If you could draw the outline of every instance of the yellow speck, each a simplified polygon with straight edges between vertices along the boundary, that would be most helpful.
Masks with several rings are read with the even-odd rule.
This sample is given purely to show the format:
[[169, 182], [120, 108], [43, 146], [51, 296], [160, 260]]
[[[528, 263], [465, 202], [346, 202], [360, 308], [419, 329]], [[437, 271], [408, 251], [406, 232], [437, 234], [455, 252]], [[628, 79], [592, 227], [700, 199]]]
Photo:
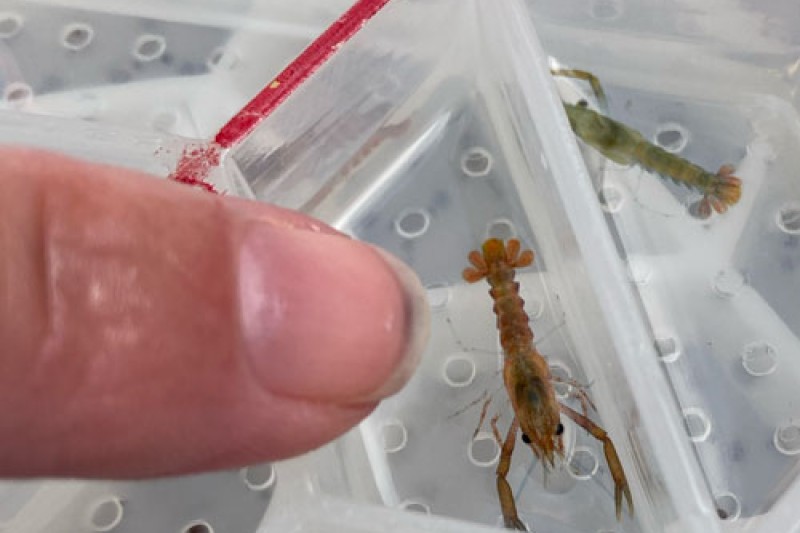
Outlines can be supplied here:
[[277, 80], [275, 80], [271, 82], [269, 86], [270, 89], [275, 89], [279, 87], [280, 86], [280, 82]]

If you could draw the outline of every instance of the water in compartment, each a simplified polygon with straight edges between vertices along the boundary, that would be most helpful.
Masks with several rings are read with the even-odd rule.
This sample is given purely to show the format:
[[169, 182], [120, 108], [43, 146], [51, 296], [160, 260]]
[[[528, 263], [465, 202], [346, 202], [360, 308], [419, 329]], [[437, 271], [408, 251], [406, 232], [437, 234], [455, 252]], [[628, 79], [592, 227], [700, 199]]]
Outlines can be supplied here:
[[[547, 357], [553, 374], [586, 385], [599, 411], [589, 415], [609, 431], [622, 458], [637, 508], [635, 517], [616, 522], [613, 486], [601, 444], [564, 418], [566, 459], [546, 476], [529, 448], [518, 441], [509, 477], [521, 518], [535, 531], [574, 533], [665, 531], [670, 526], [700, 532], [710, 510], [675, 500], [674, 487], [694, 495], [688, 473], [668, 471], [689, 453], [672, 445], [678, 424], [650, 417], [654, 404], [635, 404], [628, 369], [622, 367], [621, 349], [649, 354], [656, 351], [636, 333], [618, 351], [619, 313], [608, 319], [595, 280], [607, 271], [575, 232], [605, 231], [603, 227], [580, 227], [579, 220], [602, 221], [597, 211], [587, 218], [573, 216], [593, 200], [587, 188], [563, 186], [580, 173], [577, 155], [563, 120], [537, 45], [529, 46], [533, 30], [522, 23], [525, 11], [512, 9], [517, 3], [458, 2], [459, 10], [447, 3], [395, 3], [386, 8], [395, 19], [376, 17], [229, 155], [254, 197], [309, 213], [363, 240], [383, 247], [413, 267], [428, 288], [432, 315], [432, 338], [419, 369], [403, 391], [386, 401], [352, 434], [309, 457], [314, 466], [308, 485], [311, 493], [493, 525], [502, 525], [495, 473], [499, 451], [487, 420], [478, 428], [484, 398], [492, 396], [487, 418], [499, 415], [499, 431], [504, 434], [512, 417], [500, 374], [502, 358], [487, 284], [467, 285], [461, 277], [468, 255], [489, 236], [517, 237], [537, 254], [535, 265], [520, 272], [519, 279], [539, 351]], [[580, 411], [569, 385], [557, 384], [557, 395]], [[600, 256], [611, 250], [607, 235], [598, 233]], [[616, 269], [602, 281], [615, 288], [621, 279]], [[438, 21], [445, 20], [454, 31], [444, 34]], [[660, 389], [665, 380], [652, 360]]]
[[[428, 288], [433, 317], [432, 338], [416, 376], [400, 394], [385, 401], [360, 429], [378, 493], [385, 504], [406, 510], [460, 518], [491, 525], [502, 525], [494, 474], [501, 450], [493, 436], [489, 419], [499, 414], [498, 427], [503, 436], [513, 416], [502, 382], [502, 356], [487, 283], [468, 285], [460, 278], [470, 250], [478, 248], [487, 237], [518, 238], [537, 254], [534, 265], [517, 276], [539, 350], [547, 357], [553, 375], [589, 385], [575, 336], [582, 337], [582, 318], [570, 312], [581, 305], [557, 247], [572, 241], [551, 187], [547, 160], [540, 150], [534, 161], [525, 161], [520, 145], [536, 141], [530, 137], [522, 143], [497, 95], [476, 93], [471, 80], [452, 77], [439, 81], [437, 87], [405, 103], [373, 137], [381, 140], [368, 160], [344, 165], [351, 174], [337, 189], [313, 204], [313, 211], [359, 239], [379, 244], [413, 267]], [[521, 517], [533, 530], [566, 533], [605, 531], [633, 532], [642, 530], [636, 519], [625, 516], [620, 524], [615, 517], [613, 485], [600, 442], [563, 417], [566, 454], [559, 466], [547, 474], [521, 439], [517, 444], [509, 478]], [[558, 398], [580, 411], [573, 385], [562, 383], [555, 385]], [[385, 136], [380, 131], [395, 131], [397, 124], [408, 124], [399, 135]], [[482, 406], [491, 397], [485, 422], [479, 427]], [[599, 425], [604, 423], [595, 412], [590, 415]]]
[[[684, 418], [687, 439], [691, 440], [704, 473], [709, 497], [726, 529], [751, 527], [774, 506], [797, 477], [800, 454], [800, 408], [797, 393], [800, 382], [800, 306], [796, 295], [800, 293], [800, 185], [796, 178], [800, 124], [796, 108], [791, 103], [786, 76], [738, 63], [711, 60], [709, 49], [691, 47], [674, 36], [646, 41], [622, 32], [617, 18], [600, 30], [543, 24], [546, 47], [564, 65], [593, 71], [600, 79], [610, 100], [606, 114], [638, 130], [650, 141], [713, 172], [724, 164], [733, 164], [742, 182], [742, 199], [725, 213], [702, 221], [693, 214], [700, 194], [635, 166], [624, 167], [606, 160], [589, 146], [580, 143], [600, 202], [652, 332], [653, 340]], [[582, 98], [596, 103], [588, 86], [573, 80], [556, 80], [566, 102]], [[591, 53], [589, 47], [600, 40], [608, 44]]]

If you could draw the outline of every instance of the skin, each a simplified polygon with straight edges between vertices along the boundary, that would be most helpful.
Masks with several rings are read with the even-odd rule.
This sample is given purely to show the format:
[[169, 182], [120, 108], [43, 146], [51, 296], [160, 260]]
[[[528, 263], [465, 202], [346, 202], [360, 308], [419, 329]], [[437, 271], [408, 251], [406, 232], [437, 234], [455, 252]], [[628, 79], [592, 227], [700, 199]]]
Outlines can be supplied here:
[[410, 270], [368, 245], [351, 240], [318, 221], [275, 207], [216, 195], [135, 172], [27, 149], [1, 148], [0, 157], [0, 440], [4, 443], [0, 461], [1, 477], [56, 476], [135, 478], [226, 468], [292, 456], [315, 448], [340, 435], [369, 414], [381, 399], [398, 391], [413, 371], [427, 334], [424, 293]]

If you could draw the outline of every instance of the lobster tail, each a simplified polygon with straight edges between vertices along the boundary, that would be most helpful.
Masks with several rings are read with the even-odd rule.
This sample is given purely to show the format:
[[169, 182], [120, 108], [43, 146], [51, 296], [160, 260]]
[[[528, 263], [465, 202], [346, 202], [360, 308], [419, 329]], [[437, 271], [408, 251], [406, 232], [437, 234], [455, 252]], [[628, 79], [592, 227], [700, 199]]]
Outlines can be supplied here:
[[740, 200], [741, 194], [741, 179], [733, 175], [734, 168], [730, 165], [722, 165], [716, 175], [710, 195], [714, 196], [727, 207], [735, 204]]
[[706, 193], [702, 200], [697, 205], [696, 213], [698, 217], [705, 219], [709, 217], [713, 210], [720, 214], [726, 213], [728, 207], [737, 203], [741, 197], [741, 179], [733, 175], [734, 168], [730, 165], [722, 165], [716, 175], [712, 176]]

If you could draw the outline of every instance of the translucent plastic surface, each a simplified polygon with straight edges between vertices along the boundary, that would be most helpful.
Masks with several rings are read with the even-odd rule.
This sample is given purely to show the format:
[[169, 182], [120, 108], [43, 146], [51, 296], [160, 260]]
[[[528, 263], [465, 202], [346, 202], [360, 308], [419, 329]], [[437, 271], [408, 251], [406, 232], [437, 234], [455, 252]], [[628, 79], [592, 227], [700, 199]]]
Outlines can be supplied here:
[[[494, 472], [498, 450], [487, 424], [474, 440], [482, 392], [495, 396], [490, 413], [499, 413], [503, 429], [511, 418], [498, 373], [497, 331], [486, 286], [467, 286], [460, 278], [467, 254], [488, 236], [517, 237], [537, 252], [537, 263], [519, 278], [539, 344], [555, 374], [588, 384], [599, 413], [596, 420], [611, 433], [625, 463], [637, 508], [634, 518], [615, 522], [613, 489], [601, 445], [577, 426], [566, 424], [566, 461], [546, 477], [528, 448], [519, 446], [510, 476], [522, 517], [535, 531], [707, 531], [712, 507], [698, 507], [688, 444], [675, 446], [684, 430], [678, 409], [668, 415], [669, 391], [656, 359], [633, 370], [618, 355], [633, 359], [655, 351], [637, 320], [637, 309], [607, 233], [592, 233], [603, 220], [547, 73], [547, 65], [518, 2], [457, 1], [395, 2], [384, 9], [244, 141], [227, 154], [226, 168], [250, 186], [254, 197], [308, 212], [360, 238], [383, 246], [414, 267], [428, 287], [434, 313], [433, 338], [420, 370], [404, 392], [384, 403], [356, 434], [317, 454], [306, 497], [314, 501], [334, 495], [434, 515], [444, 515], [492, 525], [500, 524]], [[633, 373], [648, 392], [634, 399], [628, 381]], [[560, 386], [561, 398], [577, 406], [567, 386]]]
[[[800, 190], [796, 181], [798, 131], [795, 33], [787, 31], [793, 17], [775, 1], [767, 5], [732, 2], [687, 11], [674, 1], [659, 6], [597, 1], [588, 12], [582, 2], [563, 2], [558, 9], [537, 2], [529, 2], [548, 51], [562, 64], [595, 72], [609, 95], [608, 115], [642, 132], [647, 139], [712, 171], [729, 162], [742, 180], [742, 199], [726, 213], [704, 221], [693, 218], [689, 206], [699, 195], [635, 167], [623, 168], [605, 160], [589, 147], [583, 147], [596, 192], [640, 300], [659, 357], [685, 421], [687, 441], [694, 447], [706, 486], [704, 499], [714, 505], [722, 530], [793, 531], [800, 527], [800, 514], [795, 511], [798, 486], [798, 412], [796, 398], [800, 376], [798, 361], [800, 322], [797, 219]], [[558, 80], [565, 100], [592, 99], [588, 86]], [[762, 20], [762, 24], [730, 24], [731, 20]]]
[[[574, 424], [565, 423], [566, 461], [546, 477], [528, 449], [518, 445], [509, 477], [523, 520], [540, 533], [779, 531], [798, 530], [800, 418], [792, 395], [800, 378], [793, 356], [797, 351], [800, 196], [794, 175], [798, 140], [795, 14], [788, 2], [716, 2], [703, 8], [678, 2], [606, 0], [527, 2], [550, 54], [563, 64], [596, 72], [610, 94], [609, 114], [666, 147], [708, 168], [731, 162], [744, 182], [744, 196], [727, 214], [699, 222], [687, 209], [697, 195], [635, 168], [619, 168], [584, 146], [588, 176], [522, 0], [393, 0], [245, 140], [228, 151], [211, 178], [218, 190], [300, 209], [391, 251], [414, 267], [429, 288], [434, 334], [419, 371], [404, 392], [384, 403], [362, 426], [331, 445], [295, 460], [206, 476], [139, 483], [8, 483], [0, 487], [0, 520], [8, 531], [253, 531], [268, 508], [260, 531], [477, 531], [500, 523], [494, 473], [498, 450], [486, 423], [473, 439], [484, 392], [493, 396], [490, 412], [504, 430], [511, 417], [498, 372], [501, 360], [487, 286], [467, 286], [460, 277], [468, 254], [488, 236], [517, 237], [537, 253], [536, 264], [518, 277], [539, 348], [548, 358], [553, 374], [585, 383], [598, 411], [592, 415], [614, 438], [633, 492], [636, 516], [615, 522], [611, 479], [599, 444]], [[10, 0], [0, 7], [1, 140], [37, 145], [165, 175], [189, 137], [205, 140], [350, 2], [271, 1], [25, 2]], [[592, 98], [582, 84], [558, 81], [564, 99]], [[558, 384], [559, 397], [576, 406], [568, 385]]]
[[[126, 482], [31, 481], [23, 482], [5, 482], [0, 485], [0, 524], [3, 530], [11, 532], [49, 531], [117, 532], [160, 531], [210, 533], [223, 524], [228, 531], [254, 531], [260, 523], [273, 491], [276, 479], [272, 465], [250, 467], [239, 471], [134, 483]], [[190, 529], [196, 524], [204, 524], [208, 529]]]
[[196, 137], [209, 136], [350, 4], [345, 0], [328, 1], [323, 4], [309, 0], [290, 3], [272, 0], [129, 2], [123, 0], [37, 1], [5, 0], [0, 6], [0, 108], [101, 122]]
[[[176, 135], [199, 137], [209, 135], [286, 64], [347, 6], [347, 2], [326, 2], [324, 6], [309, 2], [237, 1], [138, 2], [81, 0], [65, 1], [0, 1], [0, 142], [43, 147], [88, 159], [146, 171], [158, 176], [167, 175], [186, 140]], [[245, 469], [197, 476], [141, 482], [7, 481], [0, 484], [0, 529], [5, 532], [121, 532], [155, 531], [173, 533], [254, 532], [261, 522], [278, 481], [272, 465], [256, 465]], [[236, 182], [219, 183], [221, 189], [238, 191]]]

